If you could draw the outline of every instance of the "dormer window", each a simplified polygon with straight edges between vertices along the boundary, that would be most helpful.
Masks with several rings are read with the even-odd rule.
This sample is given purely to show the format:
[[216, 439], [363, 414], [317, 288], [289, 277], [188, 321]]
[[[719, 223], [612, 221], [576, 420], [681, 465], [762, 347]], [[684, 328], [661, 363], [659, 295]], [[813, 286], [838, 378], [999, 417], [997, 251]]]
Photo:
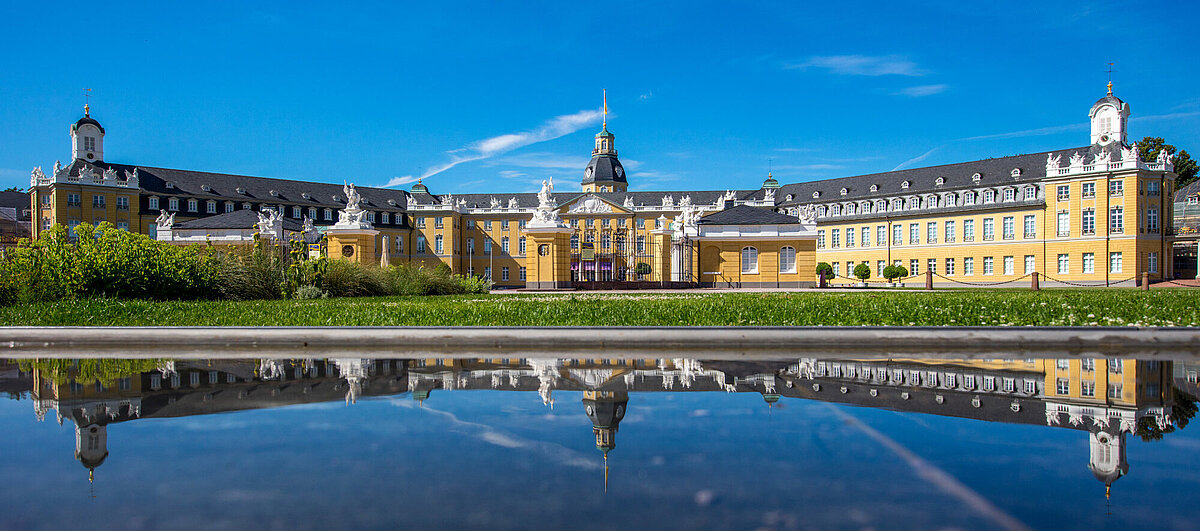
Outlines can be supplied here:
[[832, 216], [836, 216], [841, 215], [841, 206], [839, 205], [832, 205], [830, 213]]
[[991, 203], [995, 202], [995, 190], [986, 190], [984, 193], [984, 203]]
[[848, 189], [846, 188], [842, 188], [840, 191], [840, 195], [844, 196], [847, 195], [848, 191]]
[[302, 198], [306, 200], [307, 200], [311, 199], [311, 195], [309, 193], [305, 192], [304, 191], [301, 195]]
[[1006, 202], [1010, 202], [1015, 200], [1015, 190], [1011, 188], [1008, 188], [1004, 190], [1003, 200]]
[[909, 189], [911, 182], [906, 180], [902, 182], [901, 187], [903, 189]]
[[168, 189], [173, 189], [175, 188], [175, 184], [173, 182], [169, 181], [165, 183], [165, 188]]
[[787, 194], [785, 198], [785, 201], [792, 201], [794, 196], [791, 194]]
[[820, 196], [820, 192], [818, 191], [814, 191], [812, 194], [812, 198], [815, 199], [819, 198]]
[[270, 190], [269, 193], [272, 197], [277, 197], [279, 196], [279, 192], [276, 190]]
[[209, 185], [205, 184], [201, 186], [201, 190], [205, 192], [211, 192], [211, 188]]
[[393, 199], [388, 199], [387, 201], [388, 205], [393, 206], [397, 206], [397, 202]]
[[973, 173], [972, 178], [973, 182], [977, 183], [981, 181], [981, 177], [982, 177], [980, 173]]
[[239, 194], [246, 194], [246, 189], [243, 187], [237, 187], [235, 191]]
[[1010, 175], [1015, 179], [1020, 178], [1021, 174], [1022, 174], [1021, 169], [1017, 168], [1015, 168], [1011, 171]]
[[935, 182], [936, 187], [937, 186], [942, 186], [946, 183], [944, 177], [938, 177]]
[[870, 187], [870, 191], [873, 192], [877, 192], [878, 190], [878, 185], [876, 184], [872, 184]]

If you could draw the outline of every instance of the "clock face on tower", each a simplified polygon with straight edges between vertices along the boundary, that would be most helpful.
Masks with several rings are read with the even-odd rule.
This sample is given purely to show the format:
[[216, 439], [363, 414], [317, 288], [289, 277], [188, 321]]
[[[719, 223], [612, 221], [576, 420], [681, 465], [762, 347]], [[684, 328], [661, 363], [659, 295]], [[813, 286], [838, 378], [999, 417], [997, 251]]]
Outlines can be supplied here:
[[615, 172], [618, 177], [622, 177], [624, 173], [624, 172], [622, 167], [619, 166], [615, 168]]

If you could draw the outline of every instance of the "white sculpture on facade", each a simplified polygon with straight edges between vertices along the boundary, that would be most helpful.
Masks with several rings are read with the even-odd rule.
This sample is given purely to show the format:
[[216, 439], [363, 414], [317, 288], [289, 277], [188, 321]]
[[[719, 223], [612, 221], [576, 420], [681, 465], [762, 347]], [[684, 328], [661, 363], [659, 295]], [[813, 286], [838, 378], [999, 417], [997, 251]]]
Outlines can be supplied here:
[[736, 199], [736, 194], [735, 192], [731, 190], [727, 190], [724, 195], [723, 198], [724, 201], [731, 201]]
[[764, 201], [771, 202], [775, 202], [775, 189], [766, 189], [764, 196]]
[[1126, 148], [1122, 148], [1122, 162], [1127, 162], [1133, 161], [1135, 164], [1140, 163], [1140, 152], [1136, 143]]
[[467, 203], [465, 199], [457, 199], [455, 202], [455, 207], [457, 210], [464, 211], [467, 207]]
[[113, 181], [117, 180], [117, 173], [114, 169], [108, 168], [103, 171], [103, 179], [108, 180], [113, 180]]
[[132, 183], [136, 183], [139, 177], [138, 174], [138, 168], [133, 168], [135, 169], [131, 172], [125, 169], [124, 174], [125, 180], [129, 181]]
[[1093, 161], [1093, 164], [1106, 165], [1110, 162], [1111, 158], [1111, 154], [1108, 150], [1104, 150], [1097, 154]]
[[454, 203], [454, 199], [451, 194], [447, 194], [442, 196], [440, 202], [442, 206], [449, 208], [453, 208]]
[[587, 198], [577, 203], [570, 211], [572, 213], [609, 213], [613, 212], [611, 206], [606, 202], [596, 197], [589, 194]]
[[35, 167], [31, 173], [31, 186], [37, 186], [40, 180], [45, 180], [46, 176], [40, 167]]
[[335, 224], [333, 228], [340, 229], [372, 229], [373, 227], [368, 218], [368, 212], [364, 210], [360, 207], [361, 197], [356, 190], [353, 183], [344, 185], [344, 192], [346, 196], [347, 204], [346, 208], [339, 212], [339, 221]]
[[501, 202], [496, 198], [491, 196], [490, 201], [490, 208], [495, 209], [496, 209], [500, 208], [501, 204]]
[[805, 205], [804, 207], [800, 208], [798, 218], [802, 225], [813, 225], [816, 221], [816, 208], [812, 205]]
[[634, 203], [632, 197], [628, 196], [625, 196], [623, 203], [624, 208], [629, 209], [633, 209], [634, 207]]
[[1069, 159], [1069, 166], [1079, 166], [1083, 165], [1085, 157], [1076, 151]]
[[679, 203], [679, 206], [683, 207], [687, 207], [692, 205], [692, 202], [689, 194], [686, 196], [682, 197]]
[[510, 209], [515, 209], [519, 208], [519, 203], [516, 197], [511, 197], [508, 202], [508, 206], [506, 206]]
[[1059, 168], [1061, 164], [1061, 155], [1055, 154], [1048, 154], [1047, 158], [1046, 167], [1048, 175], [1051, 171]]
[[557, 205], [555, 200], [552, 195], [553, 187], [553, 177], [548, 180], [543, 180], [541, 189], [538, 193], [539, 204], [534, 213], [533, 218], [529, 224], [532, 227], [557, 227], [561, 226], [556, 209]]
[[54, 164], [53, 171], [53, 176], [57, 177], [61, 171], [63, 171], [60, 160], [56, 160]]
[[1156, 158], [1156, 163], [1163, 164], [1172, 164], [1174, 156], [1165, 149], [1160, 149], [1160, 150]]
[[155, 220], [158, 230], [171, 230], [173, 226], [175, 217], [174, 213], [169, 213], [165, 210], [160, 210], [160, 214]]
[[417, 207], [418, 203], [414, 196], [408, 196], [406, 203], [408, 209], [413, 209]]
[[273, 239], [282, 239], [282, 227], [283, 217], [280, 211], [272, 208], [256, 212], [258, 219], [256, 226], [261, 234]]
[[674, 201], [673, 196], [669, 195], [665, 195], [662, 199], [661, 207], [670, 207], [674, 206]]

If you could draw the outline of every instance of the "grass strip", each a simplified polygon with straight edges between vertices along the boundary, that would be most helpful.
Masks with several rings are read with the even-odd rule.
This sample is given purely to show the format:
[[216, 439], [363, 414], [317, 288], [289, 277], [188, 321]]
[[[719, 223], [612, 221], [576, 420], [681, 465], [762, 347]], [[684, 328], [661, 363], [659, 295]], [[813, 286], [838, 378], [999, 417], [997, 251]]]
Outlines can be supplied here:
[[1157, 289], [1147, 292], [1131, 289], [1050, 289], [1037, 292], [1025, 290], [952, 290], [932, 292], [793, 293], [649, 294], [505, 294], [410, 297], [373, 297], [312, 300], [216, 301], [166, 301], [83, 299], [0, 307], [0, 325], [13, 326], [882, 326], [1200, 326], [1200, 292], [1184, 289]]

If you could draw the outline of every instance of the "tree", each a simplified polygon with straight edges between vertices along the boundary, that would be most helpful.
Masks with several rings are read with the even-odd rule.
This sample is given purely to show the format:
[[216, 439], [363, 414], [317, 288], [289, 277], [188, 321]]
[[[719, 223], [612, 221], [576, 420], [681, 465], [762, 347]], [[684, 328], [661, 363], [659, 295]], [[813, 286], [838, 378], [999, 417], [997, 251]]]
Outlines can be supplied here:
[[861, 280], [865, 282], [871, 275], [871, 269], [869, 265], [865, 263], [860, 263], [854, 268], [853, 272], [854, 276]]
[[890, 282], [894, 282], [896, 278], [900, 277], [900, 272], [898, 266], [892, 265], [888, 265], [883, 269], [882, 273], [885, 279]]
[[23, 192], [26, 191], [22, 188], [15, 186], [2, 190], [4, 192]]
[[827, 278], [833, 278], [833, 270], [831, 265], [825, 262], [817, 263], [816, 272], [818, 275], [822, 275]]
[[1163, 149], [1174, 155], [1173, 163], [1177, 177], [1175, 190], [1197, 180], [1198, 165], [1196, 161], [1192, 159], [1186, 150], [1177, 149], [1174, 145], [1166, 144], [1162, 137], [1151, 137], [1147, 136], [1137, 142], [1141, 158], [1147, 161], [1154, 161]]

